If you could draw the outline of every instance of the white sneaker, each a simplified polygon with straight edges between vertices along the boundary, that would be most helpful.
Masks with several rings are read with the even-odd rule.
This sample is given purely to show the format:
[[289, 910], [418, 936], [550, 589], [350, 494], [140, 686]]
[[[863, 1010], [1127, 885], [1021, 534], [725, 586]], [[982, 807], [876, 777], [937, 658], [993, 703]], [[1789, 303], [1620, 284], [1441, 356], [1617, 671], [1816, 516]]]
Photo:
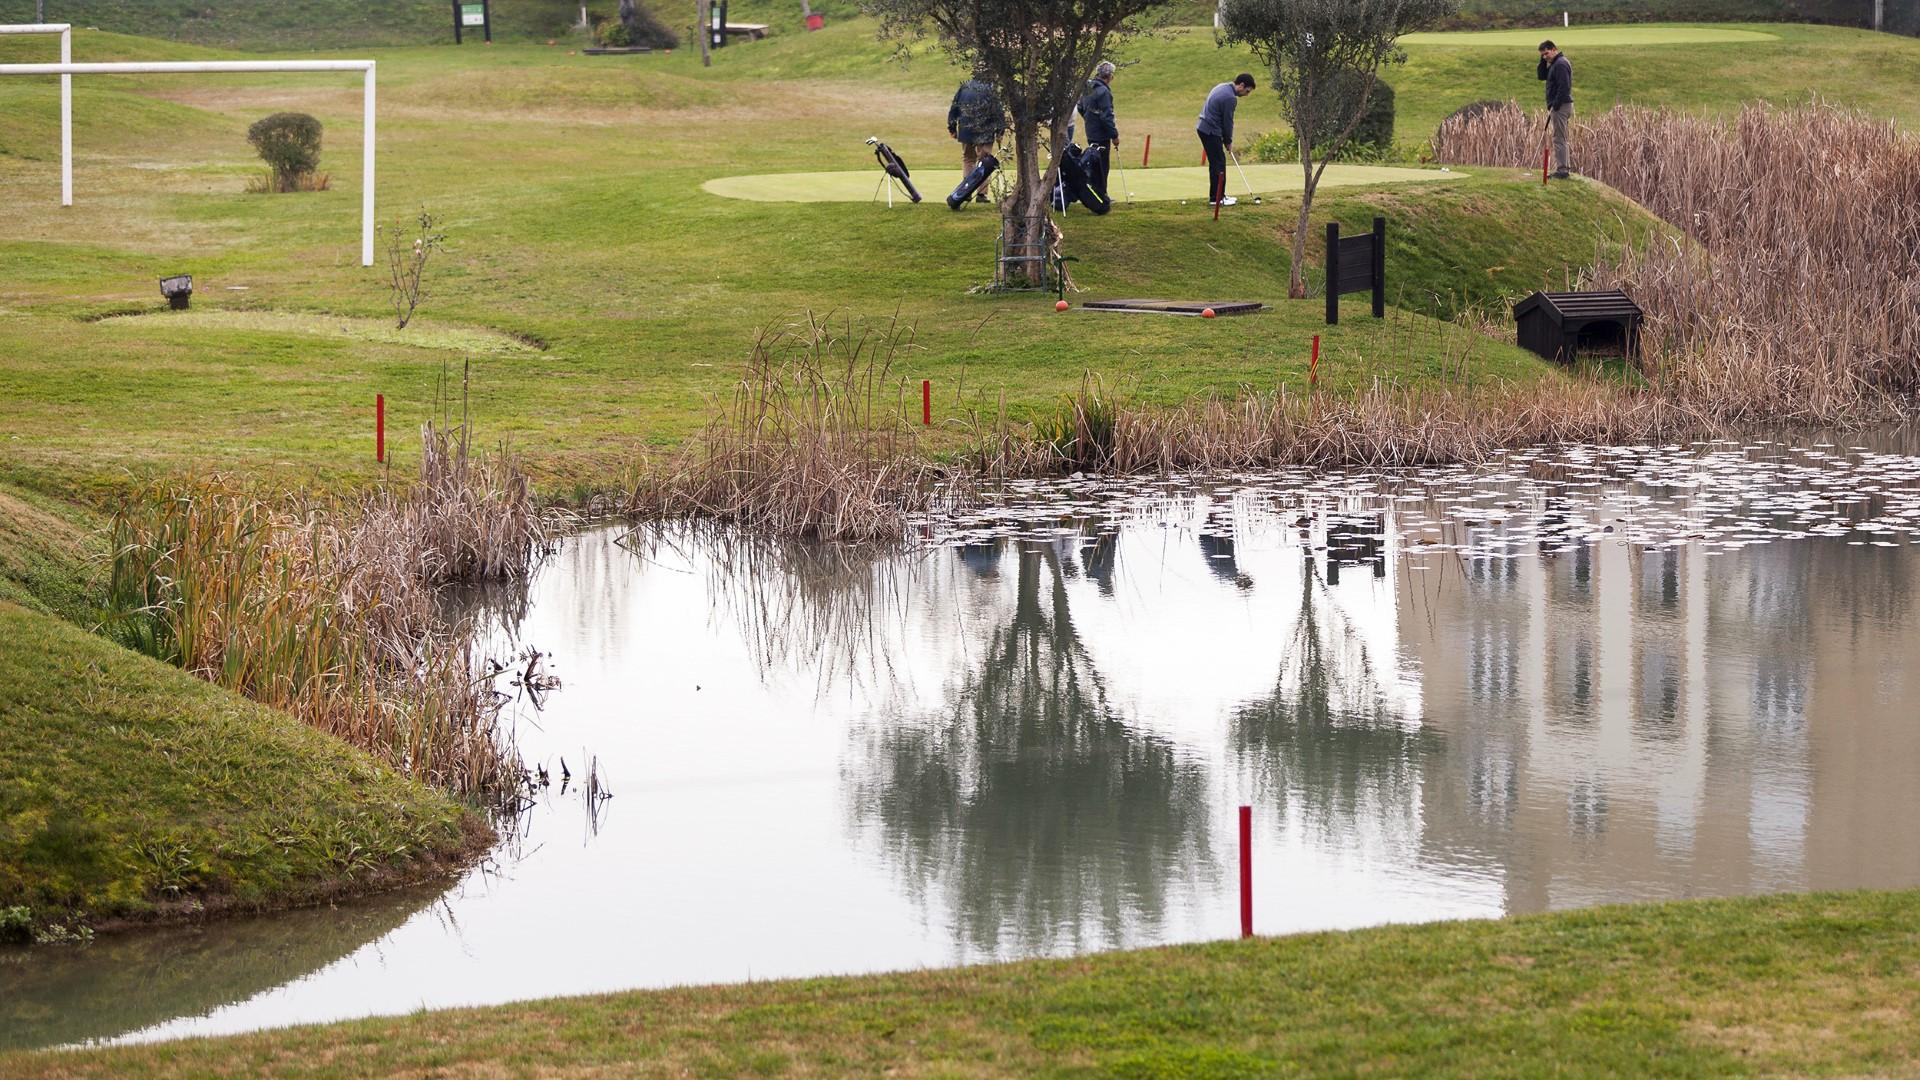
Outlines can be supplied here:
[[1228, 207], [1237, 205], [1237, 199], [1232, 196], [1227, 196], [1218, 201], [1217, 205], [1224, 207]]

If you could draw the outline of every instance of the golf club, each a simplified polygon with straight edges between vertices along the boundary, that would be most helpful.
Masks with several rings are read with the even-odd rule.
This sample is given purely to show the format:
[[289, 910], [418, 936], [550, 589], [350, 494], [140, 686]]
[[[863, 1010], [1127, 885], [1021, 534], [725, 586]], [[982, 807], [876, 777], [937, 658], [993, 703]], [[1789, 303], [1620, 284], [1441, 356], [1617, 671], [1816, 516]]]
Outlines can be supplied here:
[[1237, 155], [1229, 148], [1228, 153], [1238, 171], [1242, 177], [1243, 185], [1255, 205], [1262, 205], [1262, 198], [1255, 194], [1251, 188], [1243, 168], [1238, 161]]
[[1125, 189], [1127, 200], [1129, 206], [1133, 205], [1133, 195], [1127, 175], [1123, 166], [1118, 165], [1116, 160], [1115, 165], [1118, 169], [1121, 175], [1124, 189]]

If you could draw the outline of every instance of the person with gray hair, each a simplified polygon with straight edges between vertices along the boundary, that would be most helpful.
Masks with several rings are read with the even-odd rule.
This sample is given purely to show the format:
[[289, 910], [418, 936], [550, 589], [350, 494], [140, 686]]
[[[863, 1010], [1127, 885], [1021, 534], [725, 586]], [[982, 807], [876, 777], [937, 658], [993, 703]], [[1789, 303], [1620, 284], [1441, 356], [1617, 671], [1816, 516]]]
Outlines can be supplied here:
[[1096, 67], [1078, 106], [1084, 124], [1089, 151], [1098, 151], [1088, 173], [1088, 185], [1105, 202], [1110, 201], [1107, 194], [1108, 177], [1112, 155], [1118, 148], [1118, 136], [1113, 100], [1110, 87], [1115, 71], [1115, 64], [1103, 60]]

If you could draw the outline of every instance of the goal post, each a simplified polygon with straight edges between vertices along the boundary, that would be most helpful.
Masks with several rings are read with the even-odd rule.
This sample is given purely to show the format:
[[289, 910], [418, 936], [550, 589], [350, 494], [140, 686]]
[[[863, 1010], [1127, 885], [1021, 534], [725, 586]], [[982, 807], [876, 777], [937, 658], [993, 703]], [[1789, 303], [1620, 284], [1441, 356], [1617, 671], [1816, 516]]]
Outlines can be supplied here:
[[[71, 206], [73, 198], [72, 185], [72, 102], [71, 75], [62, 75], [60, 79], [61, 97], [61, 122], [62, 206]], [[64, 23], [0, 24], [0, 35], [59, 35], [59, 61], [62, 65], [71, 63], [72, 26]]]
[[[55, 64], [0, 64], [0, 75], [62, 75], [63, 117], [62, 155], [63, 205], [71, 205], [71, 141], [70, 128], [71, 100], [70, 79], [72, 75], [361, 72], [364, 79], [363, 110], [362, 266], [374, 265], [376, 67], [373, 60], [296, 60], [73, 63], [65, 57], [67, 50], [63, 48], [63, 62]], [[20, 32], [2, 28], [0, 32]]]

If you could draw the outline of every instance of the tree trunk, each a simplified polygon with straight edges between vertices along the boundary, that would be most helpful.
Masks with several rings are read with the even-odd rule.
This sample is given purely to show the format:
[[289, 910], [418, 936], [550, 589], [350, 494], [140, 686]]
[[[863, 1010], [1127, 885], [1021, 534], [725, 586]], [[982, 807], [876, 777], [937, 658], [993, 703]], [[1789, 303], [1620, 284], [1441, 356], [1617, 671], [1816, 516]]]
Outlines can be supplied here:
[[1044, 288], [1048, 280], [1047, 258], [1051, 249], [1052, 227], [1050, 212], [1050, 195], [1055, 173], [1053, 167], [1042, 167], [1040, 163], [1040, 132], [1037, 124], [1016, 122], [1012, 194], [1003, 206], [1002, 255], [1009, 260], [1001, 269], [1000, 284], [1015, 288]]
[[1303, 173], [1303, 187], [1300, 206], [1291, 250], [1289, 296], [1295, 300], [1307, 297], [1307, 290], [1304, 278], [1304, 268], [1310, 225], [1310, 212], [1317, 180], [1312, 160], [1311, 146], [1303, 140], [1299, 140]]

